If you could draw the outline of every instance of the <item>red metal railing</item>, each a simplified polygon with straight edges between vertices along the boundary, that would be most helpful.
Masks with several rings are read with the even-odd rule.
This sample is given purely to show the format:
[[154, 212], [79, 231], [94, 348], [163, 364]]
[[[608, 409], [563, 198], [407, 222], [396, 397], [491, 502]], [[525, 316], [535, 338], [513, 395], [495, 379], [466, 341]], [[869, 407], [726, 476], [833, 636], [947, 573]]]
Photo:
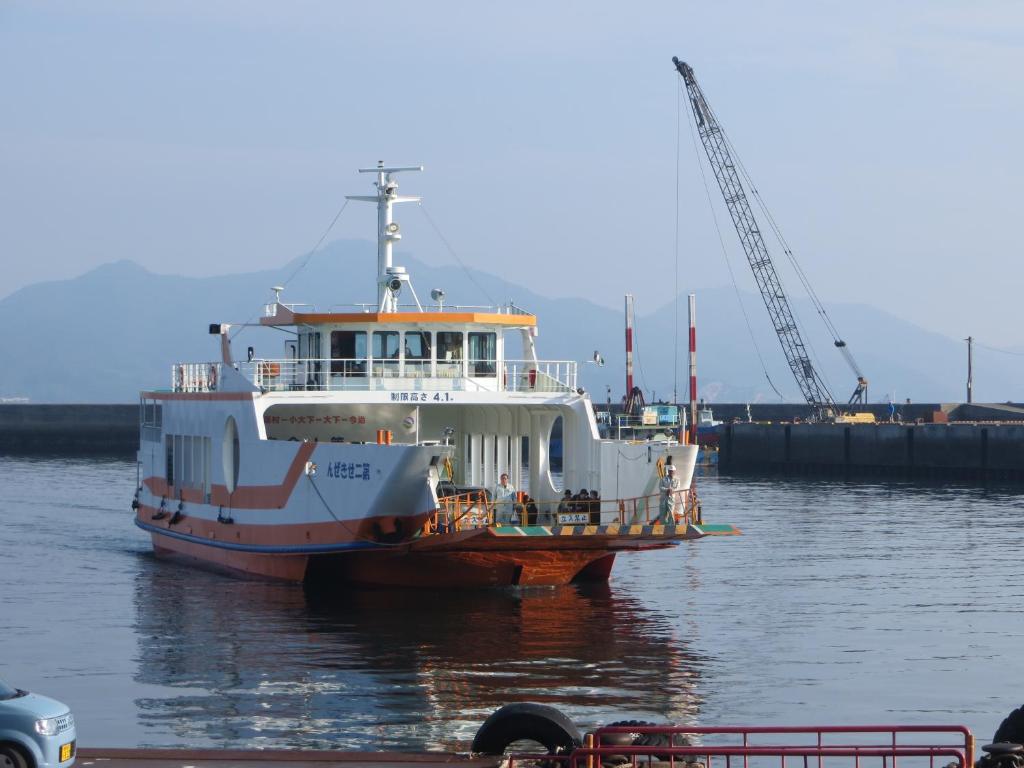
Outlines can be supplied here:
[[[926, 757], [928, 768], [937, 768], [936, 758], [947, 758], [942, 765], [953, 763], [959, 768], [972, 768], [974, 761], [975, 738], [967, 727], [959, 725], [868, 725], [864, 726], [728, 726], [721, 727], [677, 726], [625, 726], [605, 727], [587, 735], [585, 746], [565, 755], [511, 755], [508, 768], [515, 768], [515, 761], [555, 761], [570, 768], [598, 768], [605, 756], [625, 756], [627, 760], [618, 764], [634, 768], [661, 763], [677, 764], [700, 763], [706, 768], [715, 768], [716, 764], [729, 768], [741, 758], [743, 768], [749, 768], [753, 757], [758, 766], [774, 764], [781, 768], [793, 768], [791, 759], [797, 759], [801, 768], [824, 768], [826, 758], [833, 758], [829, 765], [835, 765], [837, 758], [845, 758], [843, 765], [861, 768], [864, 759], [875, 758], [871, 762], [884, 768], [897, 768], [901, 758], [904, 765], [915, 757], [914, 765], [923, 766]], [[623, 734], [665, 734], [671, 742], [675, 736], [713, 735], [741, 737], [742, 745], [710, 744], [679, 746], [637, 746], [608, 744], [602, 740], [602, 735]], [[812, 744], [751, 743], [755, 738], [768, 735], [805, 736]], [[922, 736], [936, 734], [956, 735], [956, 743], [908, 743], [904, 740], [913, 735]], [[826, 743], [826, 735], [854, 737], [884, 736], [880, 743]]]
[[[483, 492], [473, 491], [439, 499], [439, 505], [424, 526], [424, 535], [465, 530], [493, 526], [513, 517], [513, 511], [519, 517], [521, 526], [526, 524], [523, 518], [526, 506], [523, 501], [496, 501], [487, 499]], [[599, 500], [595, 502], [601, 510], [601, 524], [617, 523], [621, 525], [642, 524], [648, 525], [658, 521], [661, 507], [661, 494], [653, 494], [639, 497], [610, 500]], [[680, 492], [674, 517], [676, 525], [702, 522], [700, 504], [694, 487]], [[556, 510], [562, 499], [552, 501], [532, 501], [538, 509]], [[557, 512], [545, 512], [555, 525]]]

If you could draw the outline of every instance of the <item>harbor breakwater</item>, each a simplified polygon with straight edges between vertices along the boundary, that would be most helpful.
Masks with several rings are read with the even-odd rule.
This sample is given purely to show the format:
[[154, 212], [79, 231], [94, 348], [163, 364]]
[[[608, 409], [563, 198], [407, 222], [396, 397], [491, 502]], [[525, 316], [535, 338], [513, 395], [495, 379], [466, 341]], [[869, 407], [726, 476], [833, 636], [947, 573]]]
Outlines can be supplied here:
[[719, 466], [722, 472], [782, 472], [792, 474], [865, 474], [963, 480], [1024, 481], [1024, 423], [949, 423], [888, 424], [733, 423], [722, 426]]
[[137, 404], [5, 404], [0, 404], [0, 454], [53, 454], [134, 456], [139, 444], [139, 408]]

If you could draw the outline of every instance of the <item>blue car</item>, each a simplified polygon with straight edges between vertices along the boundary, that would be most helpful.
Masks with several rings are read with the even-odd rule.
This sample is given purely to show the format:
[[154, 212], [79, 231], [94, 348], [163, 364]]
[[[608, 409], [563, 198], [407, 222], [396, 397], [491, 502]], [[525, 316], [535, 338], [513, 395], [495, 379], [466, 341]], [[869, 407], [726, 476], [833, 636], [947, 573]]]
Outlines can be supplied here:
[[74, 719], [67, 705], [46, 697], [15, 688], [0, 679], [0, 768], [67, 768], [74, 764], [76, 749], [76, 733]]

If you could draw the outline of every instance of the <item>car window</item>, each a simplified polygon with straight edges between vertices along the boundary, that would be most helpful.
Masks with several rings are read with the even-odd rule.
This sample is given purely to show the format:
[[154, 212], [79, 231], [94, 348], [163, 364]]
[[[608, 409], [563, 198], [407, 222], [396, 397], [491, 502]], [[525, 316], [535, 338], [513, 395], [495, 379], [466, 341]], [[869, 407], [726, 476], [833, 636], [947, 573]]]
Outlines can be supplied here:
[[7, 700], [19, 697], [25, 693], [6, 683], [3, 679], [0, 679], [0, 700]]

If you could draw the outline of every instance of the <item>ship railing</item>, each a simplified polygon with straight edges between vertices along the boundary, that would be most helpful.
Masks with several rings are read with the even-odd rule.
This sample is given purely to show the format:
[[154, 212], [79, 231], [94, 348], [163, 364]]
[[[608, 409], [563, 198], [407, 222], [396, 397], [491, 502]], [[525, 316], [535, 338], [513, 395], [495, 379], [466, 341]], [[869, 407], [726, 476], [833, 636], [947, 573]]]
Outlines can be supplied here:
[[302, 312], [315, 312], [315, 305], [308, 303], [268, 303], [264, 305], [264, 316], [269, 318], [277, 316], [277, 310], [279, 306], [289, 310], [295, 313]]
[[502, 363], [503, 377], [502, 384], [505, 391], [518, 392], [571, 392], [577, 388], [577, 379], [578, 365], [576, 361], [519, 360], [507, 360]]
[[[974, 764], [975, 738], [969, 728], [963, 725], [719, 726], [607, 725], [585, 736], [583, 747], [557, 755], [511, 754], [508, 760], [509, 768], [526, 763], [550, 766], [556, 762], [566, 768], [598, 768], [612, 755], [616, 755], [615, 763], [625, 768], [648, 768], [656, 765], [674, 768], [792, 768], [820, 768], [841, 766], [845, 768], [971, 768]], [[623, 737], [634, 745], [622, 745]], [[641, 741], [658, 746], [639, 745]]]
[[171, 391], [176, 392], [213, 392], [217, 391], [221, 381], [222, 363], [216, 362], [208, 362], [206, 363], [180, 363], [172, 365], [171, 378]]
[[[422, 306], [414, 304], [401, 304], [397, 306], [397, 311], [438, 313], [441, 312], [466, 312], [530, 316], [534, 314], [511, 303], [502, 305], [467, 305], [445, 304]], [[364, 313], [373, 313], [379, 311], [379, 304], [363, 303], [337, 304], [331, 306], [331, 311], [338, 311], [353, 310]]]
[[446, 533], [500, 526], [544, 526], [573, 525], [596, 526], [614, 524], [622, 526], [663, 524], [686, 525], [691, 523], [698, 525], [703, 522], [700, 503], [695, 487], [673, 493], [670, 500], [660, 493], [637, 497], [609, 500], [602, 499], [537, 501], [520, 492], [515, 500], [495, 500], [483, 491], [477, 490], [441, 497], [438, 506], [425, 525], [424, 534]]
[[[290, 359], [258, 359], [238, 362], [233, 365], [245, 378], [262, 391], [411, 390], [489, 391], [555, 393], [574, 391], [577, 380], [577, 364], [573, 361], [499, 361], [486, 359], [424, 360], [355, 358]], [[209, 374], [210, 367], [221, 363], [181, 363], [172, 367], [172, 383], [176, 391], [209, 391], [209, 382], [216, 384], [220, 376]]]

